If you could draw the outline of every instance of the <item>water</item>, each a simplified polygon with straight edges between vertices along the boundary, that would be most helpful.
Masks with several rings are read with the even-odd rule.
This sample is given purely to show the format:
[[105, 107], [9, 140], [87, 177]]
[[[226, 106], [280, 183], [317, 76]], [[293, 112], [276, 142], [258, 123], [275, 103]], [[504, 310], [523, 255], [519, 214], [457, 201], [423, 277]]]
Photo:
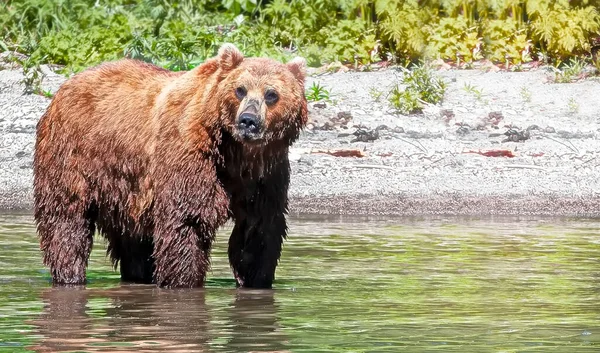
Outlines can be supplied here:
[[147, 285], [121, 285], [104, 254], [103, 242], [98, 239], [90, 261], [89, 284], [85, 290], [50, 288], [48, 271], [42, 265], [31, 216], [0, 215], [0, 352], [401, 352], [600, 352], [600, 220], [464, 219], [398, 219], [390, 221], [349, 218], [328, 221], [308, 218], [291, 220], [291, 236], [285, 247], [273, 291], [236, 290], [226, 259], [227, 228], [221, 232], [213, 256], [213, 268], [205, 289], [185, 290], [163, 290]]

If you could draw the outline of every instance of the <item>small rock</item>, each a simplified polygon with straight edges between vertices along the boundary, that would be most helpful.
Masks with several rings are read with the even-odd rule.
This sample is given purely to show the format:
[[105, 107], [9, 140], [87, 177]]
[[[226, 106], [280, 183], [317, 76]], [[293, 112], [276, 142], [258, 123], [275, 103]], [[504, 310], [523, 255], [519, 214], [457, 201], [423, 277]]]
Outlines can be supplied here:
[[380, 125], [374, 130], [379, 131], [384, 130], [388, 130], [388, 126], [387, 126], [383, 124], [381, 125]]
[[538, 125], [534, 124], [530, 125], [529, 128], [528, 126], [526, 130], [530, 131], [533, 130], [541, 130], [541, 129]]
[[509, 136], [501, 142], [511, 142], [509, 141], [515, 142], [524, 141], [529, 139], [530, 137], [530, 132], [527, 130], [523, 131], [519, 131], [511, 128], [503, 134]]
[[321, 102], [313, 104], [313, 107], [316, 108], [323, 109], [327, 107], [326, 103], [324, 102]]
[[480, 122], [475, 125], [474, 129], [480, 131], [486, 130], [486, 124], [484, 122]]
[[334, 130], [334, 123], [330, 121], [328, 121], [318, 128], [321, 130], [327, 131]]
[[544, 130], [544, 132], [549, 133], [554, 133], [556, 132], [555, 128], [554, 128], [550, 126], [546, 127]]
[[379, 137], [379, 132], [376, 130], [368, 130], [363, 128], [359, 128], [359, 129], [355, 131], [353, 135], [357, 137], [351, 141], [352, 143], [357, 142], [368, 142], [377, 140]]
[[306, 155], [302, 155], [298, 160], [298, 164], [299, 163], [311, 166], [314, 164], [314, 160], [310, 158], [310, 157]]
[[306, 129], [310, 131], [312, 131], [314, 129], [314, 125], [311, 123], [310, 123], [306, 125]]
[[303, 155], [295, 151], [290, 151], [288, 155], [288, 160], [291, 162], [299, 162]]
[[27, 155], [27, 153], [23, 151], [19, 151], [21, 152], [16, 153], [16, 155], [14, 155], [18, 158], [21, 158]]
[[493, 111], [488, 114], [488, 119], [489, 123], [493, 126], [497, 126], [504, 118], [502, 113], [498, 111]]
[[350, 112], [344, 111], [340, 111], [342, 112], [338, 112], [337, 117], [337, 118], [341, 120], [343, 119], [347, 121], [353, 120], [352, 119], [352, 114]]
[[470, 131], [469, 127], [467, 126], [461, 126], [457, 129], [456, 133], [461, 136], [463, 136], [469, 133]]
[[454, 118], [455, 116], [454, 111], [450, 109], [441, 109], [439, 113], [441, 118], [447, 118], [448, 120]]
[[404, 133], [405, 131], [403, 127], [402, 127], [397, 126], [393, 128], [392, 132], [397, 133]]

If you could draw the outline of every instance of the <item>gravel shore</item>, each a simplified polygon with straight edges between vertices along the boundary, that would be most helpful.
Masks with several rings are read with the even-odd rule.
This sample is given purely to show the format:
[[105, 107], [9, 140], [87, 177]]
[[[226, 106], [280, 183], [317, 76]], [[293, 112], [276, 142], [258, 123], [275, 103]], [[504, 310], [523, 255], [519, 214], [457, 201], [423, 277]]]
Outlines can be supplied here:
[[[314, 73], [307, 79], [307, 88], [316, 81], [330, 91], [330, 101], [310, 104], [310, 124], [290, 152], [292, 167], [291, 212], [295, 214], [408, 215], [444, 214], [449, 215], [528, 215], [597, 217], [600, 213], [600, 115], [596, 105], [600, 94], [600, 81], [590, 78], [575, 83], [561, 84], [552, 82], [550, 73], [543, 69], [521, 72], [473, 70], [441, 70], [437, 72], [448, 84], [444, 101], [438, 106], [427, 107], [422, 114], [407, 116], [394, 113], [385, 96], [402, 75], [399, 71], [390, 68], [367, 72], [340, 72], [321, 75]], [[17, 68], [0, 70], [0, 209], [30, 209], [32, 204], [32, 157], [36, 123], [51, 100], [40, 95], [23, 95], [22, 74]], [[42, 89], [55, 92], [65, 78], [46, 69]]]

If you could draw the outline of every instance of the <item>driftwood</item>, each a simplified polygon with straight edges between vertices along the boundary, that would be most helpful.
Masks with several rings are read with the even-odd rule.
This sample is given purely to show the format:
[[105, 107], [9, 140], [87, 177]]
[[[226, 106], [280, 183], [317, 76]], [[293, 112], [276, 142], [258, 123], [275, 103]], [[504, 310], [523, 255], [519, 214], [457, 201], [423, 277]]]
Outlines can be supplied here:
[[314, 150], [309, 153], [315, 154], [319, 153], [320, 154], [326, 154], [337, 157], [357, 157], [361, 158], [366, 156], [363, 152], [362, 150], [356, 149], [340, 149], [336, 150]]
[[470, 153], [479, 154], [488, 157], [507, 157], [511, 158], [515, 157], [514, 153], [510, 150], [498, 150], [480, 151], [476, 151], [471, 150], [462, 153]]

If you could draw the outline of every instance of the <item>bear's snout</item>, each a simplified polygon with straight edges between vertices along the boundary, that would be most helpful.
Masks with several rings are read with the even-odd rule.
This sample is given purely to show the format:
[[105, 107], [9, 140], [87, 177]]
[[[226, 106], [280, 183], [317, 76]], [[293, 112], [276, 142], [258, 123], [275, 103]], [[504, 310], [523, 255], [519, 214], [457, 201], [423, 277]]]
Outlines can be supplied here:
[[249, 100], [239, 115], [237, 121], [237, 127], [239, 135], [245, 140], [257, 140], [261, 139], [263, 134], [262, 131], [263, 124], [262, 119], [259, 113], [259, 103], [253, 100]]
[[260, 128], [260, 121], [259, 117], [255, 114], [249, 113], [244, 113], [240, 116], [238, 125], [239, 129], [244, 133], [258, 134]]

